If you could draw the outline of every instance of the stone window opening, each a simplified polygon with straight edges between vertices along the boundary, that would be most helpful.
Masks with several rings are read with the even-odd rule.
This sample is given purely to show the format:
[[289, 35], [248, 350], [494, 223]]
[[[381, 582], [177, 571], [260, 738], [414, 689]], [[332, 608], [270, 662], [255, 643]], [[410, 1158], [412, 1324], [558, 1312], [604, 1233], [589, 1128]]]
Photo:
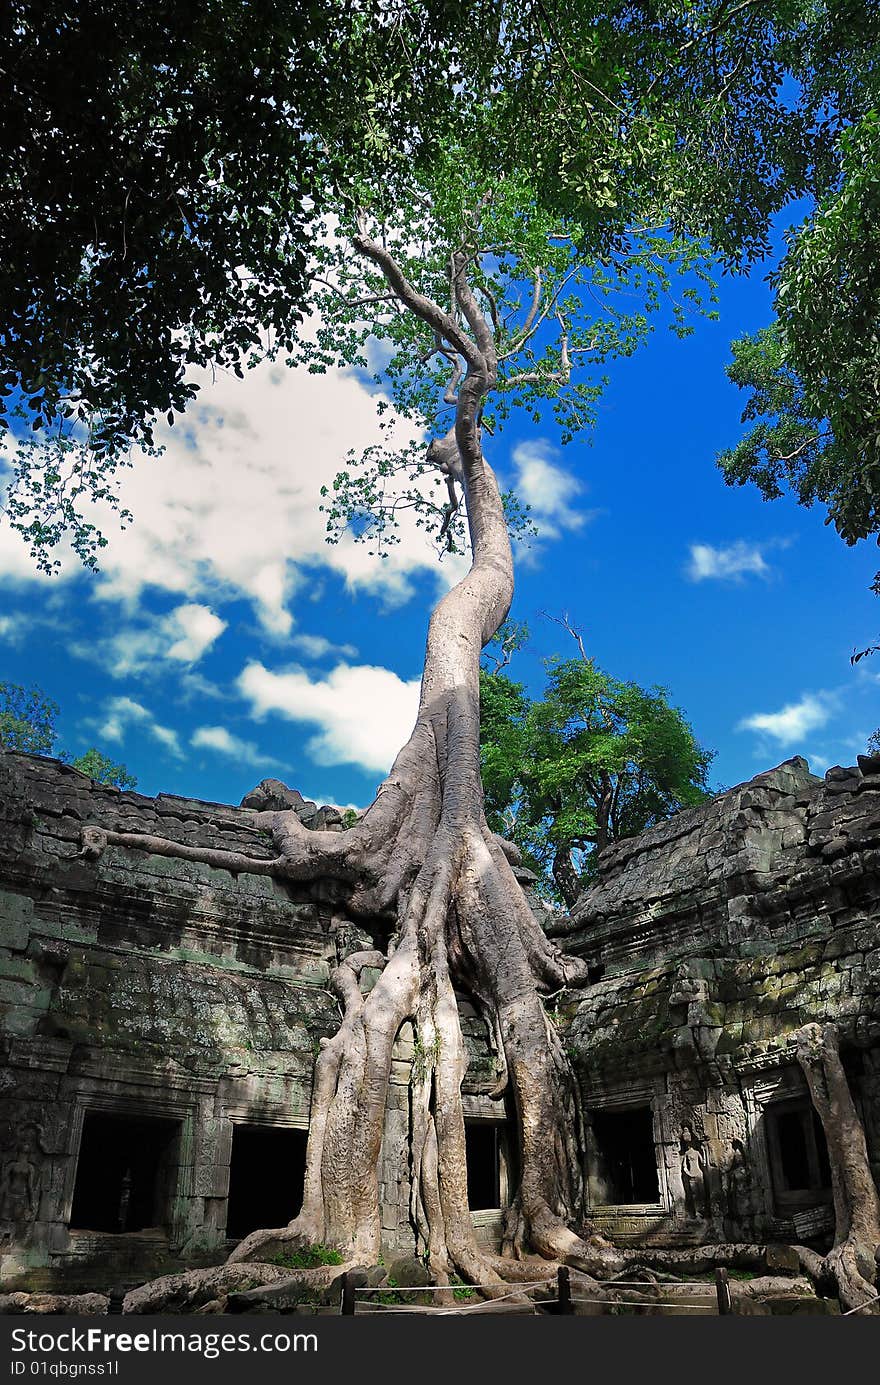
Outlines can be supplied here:
[[765, 1114], [772, 1179], [775, 1199], [781, 1211], [804, 1204], [813, 1204], [830, 1198], [831, 1175], [826, 1142], [818, 1115], [807, 1098], [792, 1102], [777, 1102], [767, 1107]]
[[506, 1122], [465, 1118], [465, 1137], [467, 1172], [468, 1206], [472, 1212], [501, 1209], [509, 1204], [512, 1178], [510, 1141]]
[[590, 1116], [596, 1171], [595, 1183], [598, 1194], [596, 1201], [601, 1204], [614, 1206], [655, 1205], [660, 1202], [660, 1187], [654, 1135], [653, 1115], [649, 1105], [612, 1110], [594, 1110]]
[[236, 1123], [233, 1128], [226, 1228], [226, 1237], [238, 1240], [258, 1229], [285, 1225], [297, 1215], [302, 1207], [307, 1137], [307, 1131], [289, 1127]]
[[69, 1229], [116, 1234], [167, 1228], [170, 1222], [181, 1122], [169, 1119], [137, 1117], [92, 1110], [84, 1114]]

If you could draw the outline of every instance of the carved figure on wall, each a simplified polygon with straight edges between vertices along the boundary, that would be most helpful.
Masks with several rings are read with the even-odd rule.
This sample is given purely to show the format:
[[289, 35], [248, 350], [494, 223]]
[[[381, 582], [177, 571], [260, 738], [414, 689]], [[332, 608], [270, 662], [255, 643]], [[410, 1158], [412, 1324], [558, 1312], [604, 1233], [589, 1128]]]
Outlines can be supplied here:
[[695, 1219], [707, 1219], [709, 1212], [709, 1202], [706, 1181], [706, 1156], [691, 1127], [686, 1125], [682, 1128], [681, 1143], [681, 1176], [685, 1197], [686, 1208], [689, 1216]]
[[37, 1155], [37, 1135], [33, 1127], [25, 1127], [22, 1132], [22, 1144], [17, 1154], [4, 1164], [0, 1176], [0, 1223], [6, 1226], [17, 1226], [30, 1223], [35, 1217], [39, 1181]]
[[725, 1213], [731, 1224], [733, 1235], [747, 1236], [746, 1223], [753, 1213], [751, 1172], [746, 1160], [745, 1147], [741, 1140], [734, 1138], [731, 1143], [731, 1155], [724, 1179], [725, 1193]]

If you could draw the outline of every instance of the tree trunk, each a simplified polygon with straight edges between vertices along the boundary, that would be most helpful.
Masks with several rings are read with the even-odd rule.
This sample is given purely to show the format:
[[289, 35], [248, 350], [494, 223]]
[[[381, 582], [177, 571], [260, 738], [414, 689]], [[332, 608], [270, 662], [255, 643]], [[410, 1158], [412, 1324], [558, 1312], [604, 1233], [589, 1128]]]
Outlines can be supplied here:
[[[414, 1023], [420, 1063], [414, 1067], [411, 1129], [412, 1215], [439, 1283], [454, 1269], [471, 1282], [491, 1287], [512, 1264], [477, 1247], [468, 1201], [461, 1085], [467, 1062], [454, 989], [471, 993], [495, 1038], [505, 1071], [494, 1096], [511, 1087], [517, 1114], [521, 1179], [508, 1219], [507, 1255], [519, 1259], [528, 1251], [593, 1272], [613, 1272], [621, 1260], [601, 1238], [580, 1239], [572, 1228], [583, 1208], [576, 1083], [563, 1047], [540, 994], [587, 978], [584, 962], [563, 956], [544, 936], [513, 874], [502, 843], [489, 831], [483, 811], [479, 748], [479, 663], [481, 650], [507, 615], [513, 592], [513, 566], [507, 527], [496, 479], [482, 456], [479, 420], [483, 401], [496, 376], [492, 340], [462, 273], [455, 284], [457, 302], [476, 339], [464, 337], [456, 321], [416, 294], [382, 246], [360, 235], [354, 245], [378, 264], [401, 301], [442, 333], [467, 360], [467, 372], [457, 391], [455, 429], [431, 445], [430, 458], [464, 486], [472, 553], [471, 571], [439, 602], [430, 619], [417, 723], [368, 813], [345, 833], [307, 831], [292, 812], [256, 814], [256, 821], [271, 830], [278, 855], [253, 867], [295, 880], [331, 876], [346, 885], [348, 908], [374, 929], [376, 949], [340, 958], [332, 982], [345, 1010], [339, 1032], [322, 1045], [315, 1072], [303, 1208], [290, 1227], [254, 1232], [235, 1250], [232, 1260], [268, 1259], [283, 1245], [322, 1242], [337, 1248], [348, 1262], [371, 1263], [379, 1258], [381, 1225], [377, 1174], [394, 1042], [405, 1020]], [[158, 838], [84, 832], [84, 851], [94, 855], [109, 841], [231, 865], [232, 853], [182, 848]], [[380, 964], [384, 970], [366, 998], [360, 993], [360, 972]], [[234, 855], [234, 869], [249, 869], [245, 857]]]
[[824, 1274], [836, 1282], [843, 1306], [876, 1313], [877, 1252], [880, 1247], [880, 1199], [871, 1171], [864, 1132], [841, 1060], [836, 1030], [830, 1025], [808, 1024], [797, 1033], [797, 1056], [806, 1078], [814, 1106], [820, 1118], [827, 1143], [831, 1172], [835, 1219], [835, 1244], [824, 1262]]
[[567, 907], [572, 910], [581, 892], [581, 881], [573, 862], [571, 848], [567, 846], [560, 846], [555, 852], [552, 865], [552, 871], [553, 877]]

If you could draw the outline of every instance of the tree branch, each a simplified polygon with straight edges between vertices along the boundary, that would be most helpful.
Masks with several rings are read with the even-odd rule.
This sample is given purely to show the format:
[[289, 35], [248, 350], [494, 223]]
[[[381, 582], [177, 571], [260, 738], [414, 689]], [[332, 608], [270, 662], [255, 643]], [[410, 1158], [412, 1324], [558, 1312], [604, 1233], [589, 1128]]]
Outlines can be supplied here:
[[388, 250], [367, 234], [363, 221], [359, 219], [359, 233], [353, 237], [353, 244], [356, 250], [371, 260], [379, 267], [397, 298], [423, 321], [427, 323], [459, 352], [474, 370], [483, 370], [484, 362], [475, 344], [459, 326], [452, 317], [431, 300], [417, 290], [406, 278]]

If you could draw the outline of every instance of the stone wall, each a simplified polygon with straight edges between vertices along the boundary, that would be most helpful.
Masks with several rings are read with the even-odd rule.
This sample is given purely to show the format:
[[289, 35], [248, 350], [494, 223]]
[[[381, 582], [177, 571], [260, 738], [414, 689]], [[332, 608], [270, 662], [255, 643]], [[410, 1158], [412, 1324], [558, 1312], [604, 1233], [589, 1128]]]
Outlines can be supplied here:
[[91, 1111], [173, 1121], [178, 1130], [163, 1225], [155, 1231], [112, 1237], [113, 1257], [159, 1268], [223, 1256], [233, 1123], [307, 1128], [315, 1043], [337, 1025], [336, 1005], [326, 988], [339, 922], [330, 896], [319, 891], [295, 893], [265, 876], [238, 876], [192, 863], [111, 847], [99, 864], [78, 859], [80, 826], [85, 822], [149, 832], [193, 843], [217, 842], [266, 856], [267, 846], [238, 810], [164, 795], [154, 800], [97, 786], [58, 762], [7, 753], [0, 757], [0, 997], [5, 1005], [0, 1133], [5, 1167], [22, 1157], [34, 1164], [33, 1195], [6, 1190], [1, 1271], [7, 1281], [29, 1268], [29, 1283], [54, 1282], [65, 1267], [87, 1284], [90, 1264], [106, 1275], [107, 1237], [69, 1229], [82, 1125]]
[[[0, 751], [0, 991], [3, 1067], [0, 1076], [0, 1280], [15, 1287], [106, 1287], [109, 1264], [120, 1283], [139, 1281], [151, 1273], [223, 1259], [228, 1252], [227, 1219], [234, 1132], [238, 1126], [307, 1130], [317, 1043], [337, 1028], [340, 1010], [326, 983], [336, 956], [370, 940], [346, 914], [329, 882], [298, 886], [112, 845], [96, 863], [79, 856], [82, 824], [151, 833], [192, 845], [216, 845], [267, 858], [272, 849], [246, 810], [165, 795], [153, 799], [100, 786], [59, 761]], [[157, 1228], [101, 1233], [71, 1225], [84, 1127], [95, 1113], [131, 1121], [164, 1122], [173, 1134], [162, 1177], [168, 1191]], [[407, 1026], [397, 1041], [380, 1169], [383, 1237], [388, 1249], [414, 1249], [406, 1149], [413, 1034]], [[464, 1095], [469, 1117], [497, 1119], [497, 1106], [483, 1095], [498, 1079], [482, 1021], [464, 1001], [463, 1023], [472, 1058]], [[299, 799], [298, 813], [307, 826], [333, 827], [340, 815]], [[497, 1237], [497, 1217], [477, 1218]]]
[[[326, 984], [335, 957], [368, 936], [347, 915], [330, 882], [299, 886], [113, 846], [95, 863], [79, 855], [82, 824], [149, 832], [191, 844], [218, 845], [268, 857], [272, 847], [246, 810], [163, 795], [154, 799], [101, 787], [56, 760], [0, 752], [0, 989], [3, 1067], [0, 1071], [0, 1279], [14, 1287], [108, 1288], [108, 1274], [127, 1284], [163, 1270], [224, 1259], [239, 1128], [268, 1132], [307, 1130], [316, 1044], [338, 1024], [338, 1007]], [[793, 1034], [809, 1020], [835, 1023], [880, 1174], [880, 759], [862, 759], [857, 770], [834, 769], [821, 781], [796, 759], [604, 853], [598, 878], [572, 914], [550, 926], [565, 947], [587, 959], [592, 984], [551, 1001], [579, 1076], [585, 1120], [588, 1219], [623, 1243], [691, 1244], [718, 1239], [815, 1239], [828, 1233], [830, 1197], [822, 1150], [794, 1053]], [[155, 1225], [95, 1230], [74, 1215], [88, 1142], [109, 1120], [162, 1139]], [[414, 1248], [406, 1151], [413, 1035], [405, 1026], [395, 1052], [380, 1172], [383, 1236], [387, 1248]], [[504, 1112], [489, 1096], [499, 1071], [481, 1019], [462, 996], [462, 1023], [471, 1059], [464, 1092], [465, 1119], [497, 1130], [499, 1204], [511, 1194], [516, 1162], [504, 1157]], [[473, 1214], [480, 1237], [498, 1242], [500, 1210], [486, 1205]], [[334, 813], [300, 801], [297, 810], [305, 823], [334, 826]]]
[[[562, 1020], [580, 1081], [587, 1122], [592, 1220], [620, 1240], [670, 1243], [726, 1239], [818, 1239], [830, 1224], [830, 1195], [821, 1134], [813, 1130], [805, 1084], [795, 1059], [794, 1033], [810, 1020], [835, 1024], [865, 1125], [876, 1174], [880, 1167], [880, 757], [861, 757], [858, 769], [831, 769], [823, 781], [810, 774], [805, 760], [795, 759], [610, 850], [602, 856], [598, 880], [554, 930], [569, 949], [588, 959], [595, 982], [583, 993], [568, 996]], [[606, 1114], [638, 1108], [650, 1108], [658, 1173], [656, 1198], [645, 1205], [609, 1200], [600, 1139], [589, 1131]]]

